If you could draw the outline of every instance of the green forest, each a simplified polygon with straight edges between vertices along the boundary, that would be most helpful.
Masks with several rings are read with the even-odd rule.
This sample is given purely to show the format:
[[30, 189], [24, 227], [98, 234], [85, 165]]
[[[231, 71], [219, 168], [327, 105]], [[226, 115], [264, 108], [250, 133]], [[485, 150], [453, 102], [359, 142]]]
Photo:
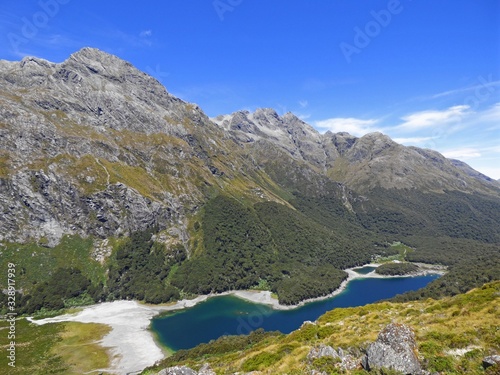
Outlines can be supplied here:
[[[168, 247], [153, 240], [158, 228], [131, 233], [129, 237], [120, 241], [101, 271], [96, 265], [86, 265], [79, 260], [66, 267], [60, 263], [39, 281], [31, 280], [32, 286], [16, 297], [19, 312], [29, 314], [42, 310], [56, 310], [82, 304], [119, 299], [132, 299], [153, 303], [169, 302], [185, 296], [221, 292], [238, 289], [264, 288], [276, 293], [281, 304], [295, 304], [306, 299], [327, 295], [336, 289], [347, 276], [343, 269], [363, 265], [378, 257], [386, 257], [400, 254], [390, 243], [400, 241], [415, 250], [404, 254], [405, 262], [418, 262], [448, 266], [448, 273], [422, 290], [398, 296], [398, 301], [457, 294], [500, 278], [500, 204], [493, 199], [454, 192], [438, 196], [412, 191], [376, 191], [371, 200], [355, 199], [352, 211], [342, 204], [335, 184], [327, 181], [324, 190], [306, 190], [300, 176], [296, 176], [289, 205], [272, 202], [249, 203], [221, 193], [206, 203], [197, 217], [194, 229], [200, 250], [188, 256], [191, 251], [180, 244]], [[385, 264], [376, 271], [387, 276], [413, 273], [416, 267], [410, 263]], [[92, 241], [64, 240], [68, 244], [74, 244], [82, 256]], [[6, 307], [6, 296], [0, 293], [0, 306]]]
[[414, 273], [418, 271], [419, 267], [412, 263], [402, 262], [404, 263], [387, 263], [383, 264], [376, 268], [375, 273], [382, 275], [390, 276], [401, 275], [406, 275]]
[[335, 290], [347, 276], [341, 269], [363, 264], [370, 261], [370, 251], [365, 238], [349, 239], [344, 228], [335, 229], [334, 223], [324, 226], [296, 210], [273, 202], [260, 203], [248, 207], [231, 197], [220, 195], [205, 205], [202, 222], [204, 253], [185, 262], [179, 267], [172, 280], [172, 284], [187, 292], [195, 294], [226, 291], [233, 289], [246, 289], [254, 287], [263, 281], [278, 295], [281, 304], [294, 304], [306, 299], [328, 294]]

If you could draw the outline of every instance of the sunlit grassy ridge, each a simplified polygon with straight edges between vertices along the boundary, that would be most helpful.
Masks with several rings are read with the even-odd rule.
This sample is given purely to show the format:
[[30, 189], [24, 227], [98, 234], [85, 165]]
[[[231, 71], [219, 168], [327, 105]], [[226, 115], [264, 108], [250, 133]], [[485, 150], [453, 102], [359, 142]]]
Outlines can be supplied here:
[[[258, 333], [253, 335], [252, 339], [245, 337], [233, 337], [223, 338], [187, 351], [180, 351], [153, 369], [148, 369], [144, 374], [149, 374], [166, 367], [183, 364], [196, 369], [208, 362], [217, 374], [232, 374], [236, 372], [258, 371], [254, 374], [305, 374], [314, 369], [325, 371], [329, 374], [337, 374], [333, 362], [329, 363], [324, 359], [311, 362], [306, 357], [312, 348], [321, 344], [342, 348], [357, 356], [361, 355], [368, 344], [376, 340], [378, 333], [390, 322], [404, 323], [412, 327], [415, 332], [419, 350], [419, 357], [425, 368], [432, 372], [438, 371], [442, 374], [484, 374], [481, 364], [482, 357], [500, 352], [500, 282], [494, 282], [464, 294], [441, 299], [401, 303], [381, 302], [362, 307], [335, 309], [325, 314], [313, 324], [306, 323], [299, 329], [287, 335]], [[356, 370], [351, 374], [363, 374], [363, 370]]]

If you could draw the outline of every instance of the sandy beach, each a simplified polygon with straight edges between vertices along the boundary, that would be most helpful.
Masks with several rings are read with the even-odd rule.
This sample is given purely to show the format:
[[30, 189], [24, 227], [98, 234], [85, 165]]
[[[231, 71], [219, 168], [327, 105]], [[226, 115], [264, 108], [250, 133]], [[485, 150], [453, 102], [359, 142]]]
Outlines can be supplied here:
[[[153, 306], [141, 304], [135, 301], [116, 301], [90, 306], [75, 314], [61, 316], [39, 320], [28, 319], [32, 322], [39, 325], [53, 323], [70, 321], [77, 322], [106, 324], [112, 328], [111, 332], [103, 338], [100, 344], [109, 351], [112, 358], [111, 367], [107, 369], [95, 369], [121, 375], [139, 373], [145, 368], [164, 358], [164, 354], [161, 349], [156, 343], [151, 332], [148, 328], [153, 317], [165, 311], [178, 310], [191, 307], [212, 297], [226, 295], [233, 295], [251, 302], [268, 305], [274, 309], [285, 310], [297, 308], [309, 302], [330, 298], [342, 292], [351, 280], [359, 278], [385, 278], [398, 276], [384, 276], [371, 272], [367, 274], [360, 274], [352, 269], [347, 269], [348, 277], [337, 290], [328, 295], [304, 301], [297, 305], [280, 305], [277, 299], [273, 298], [270, 291], [231, 291], [219, 294], [203, 295], [190, 300], [181, 300], [174, 304]], [[432, 273], [442, 273], [442, 271], [430, 269], [419, 274]], [[369, 264], [365, 266], [378, 266], [378, 264]]]

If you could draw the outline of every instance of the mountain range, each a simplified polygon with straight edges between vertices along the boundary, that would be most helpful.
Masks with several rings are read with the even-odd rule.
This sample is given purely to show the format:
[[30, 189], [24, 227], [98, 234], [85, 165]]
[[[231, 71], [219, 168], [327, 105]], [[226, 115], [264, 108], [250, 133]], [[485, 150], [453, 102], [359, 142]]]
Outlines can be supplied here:
[[[146, 298], [147, 290], [144, 281], [134, 278], [147, 268], [158, 281], [159, 294], [150, 301], [163, 301], [184, 293], [196, 294], [261, 286], [277, 292], [282, 303], [291, 303], [331, 292], [345, 277], [341, 269], [363, 264], [375, 258], [399, 255], [392, 243], [403, 242], [412, 250], [401, 255], [405, 260], [444, 264], [451, 267], [498, 256], [500, 243], [500, 184], [460, 161], [448, 159], [436, 151], [400, 145], [382, 133], [371, 133], [358, 138], [343, 132], [322, 134], [290, 112], [280, 116], [274, 109], [257, 109], [209, 118], [196, 104], [188, 103], [170, 94], [160, 82], [115, 56], [92, 48], [83, 48], [60, 64], [29, 56], [17, 62], [0, 61], [0, 240], [4, 249], [2, 264], [12, 256], [22, 263], [26, 258], [55, 257], [42, 279], [50, 283], [50, 275], [63, 266], [76, 242], [82, 249], [78, 256], [83, 263], [69, 262], [99, 289], [98, 298]], [[19, 280], [25, 295], [38, 287], [30, 274], [37, 274], [35, 260]], [[160, 258], [159, 268], [148, 263], [151, 254]], [[140, 261], [133, 257], [142, 250], [145, 255]], [[322, 286], [324, 280], [335, 280], [327, 287]]]

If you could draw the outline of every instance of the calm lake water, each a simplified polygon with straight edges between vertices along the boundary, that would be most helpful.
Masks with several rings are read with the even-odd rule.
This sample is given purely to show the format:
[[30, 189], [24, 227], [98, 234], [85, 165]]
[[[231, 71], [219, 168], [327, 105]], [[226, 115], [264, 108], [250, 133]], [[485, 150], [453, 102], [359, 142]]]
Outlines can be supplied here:
[[191, 348], [201, 343], [205, 343], [224, 335], [232, 335], [247, 334], [256, 329], [262, 328], [268, 331], [280, 331], [284, 333], [288, 333], [300, 327], [305, 320], [313, 321], [326, 312], [338, 307], [352, 307], [365, 305], [383, 299], [390, 298], [398, 294], [421, 288], [439, 277], [439, 275], [429, 275], [425, 276], [378, 279], [374, 278], [356, 279], [348, 283], [348, 287], [341, 294], [325, 300], [309, 303], [297, 309], [283, 311], [279, 310], [274, 310], [267, 306], [251, 303], [233, 296], [214, 297], [191, 308], [169, 313], [152, 320], [152, 329], [157, 335], [162, 344], [174, 351]]

